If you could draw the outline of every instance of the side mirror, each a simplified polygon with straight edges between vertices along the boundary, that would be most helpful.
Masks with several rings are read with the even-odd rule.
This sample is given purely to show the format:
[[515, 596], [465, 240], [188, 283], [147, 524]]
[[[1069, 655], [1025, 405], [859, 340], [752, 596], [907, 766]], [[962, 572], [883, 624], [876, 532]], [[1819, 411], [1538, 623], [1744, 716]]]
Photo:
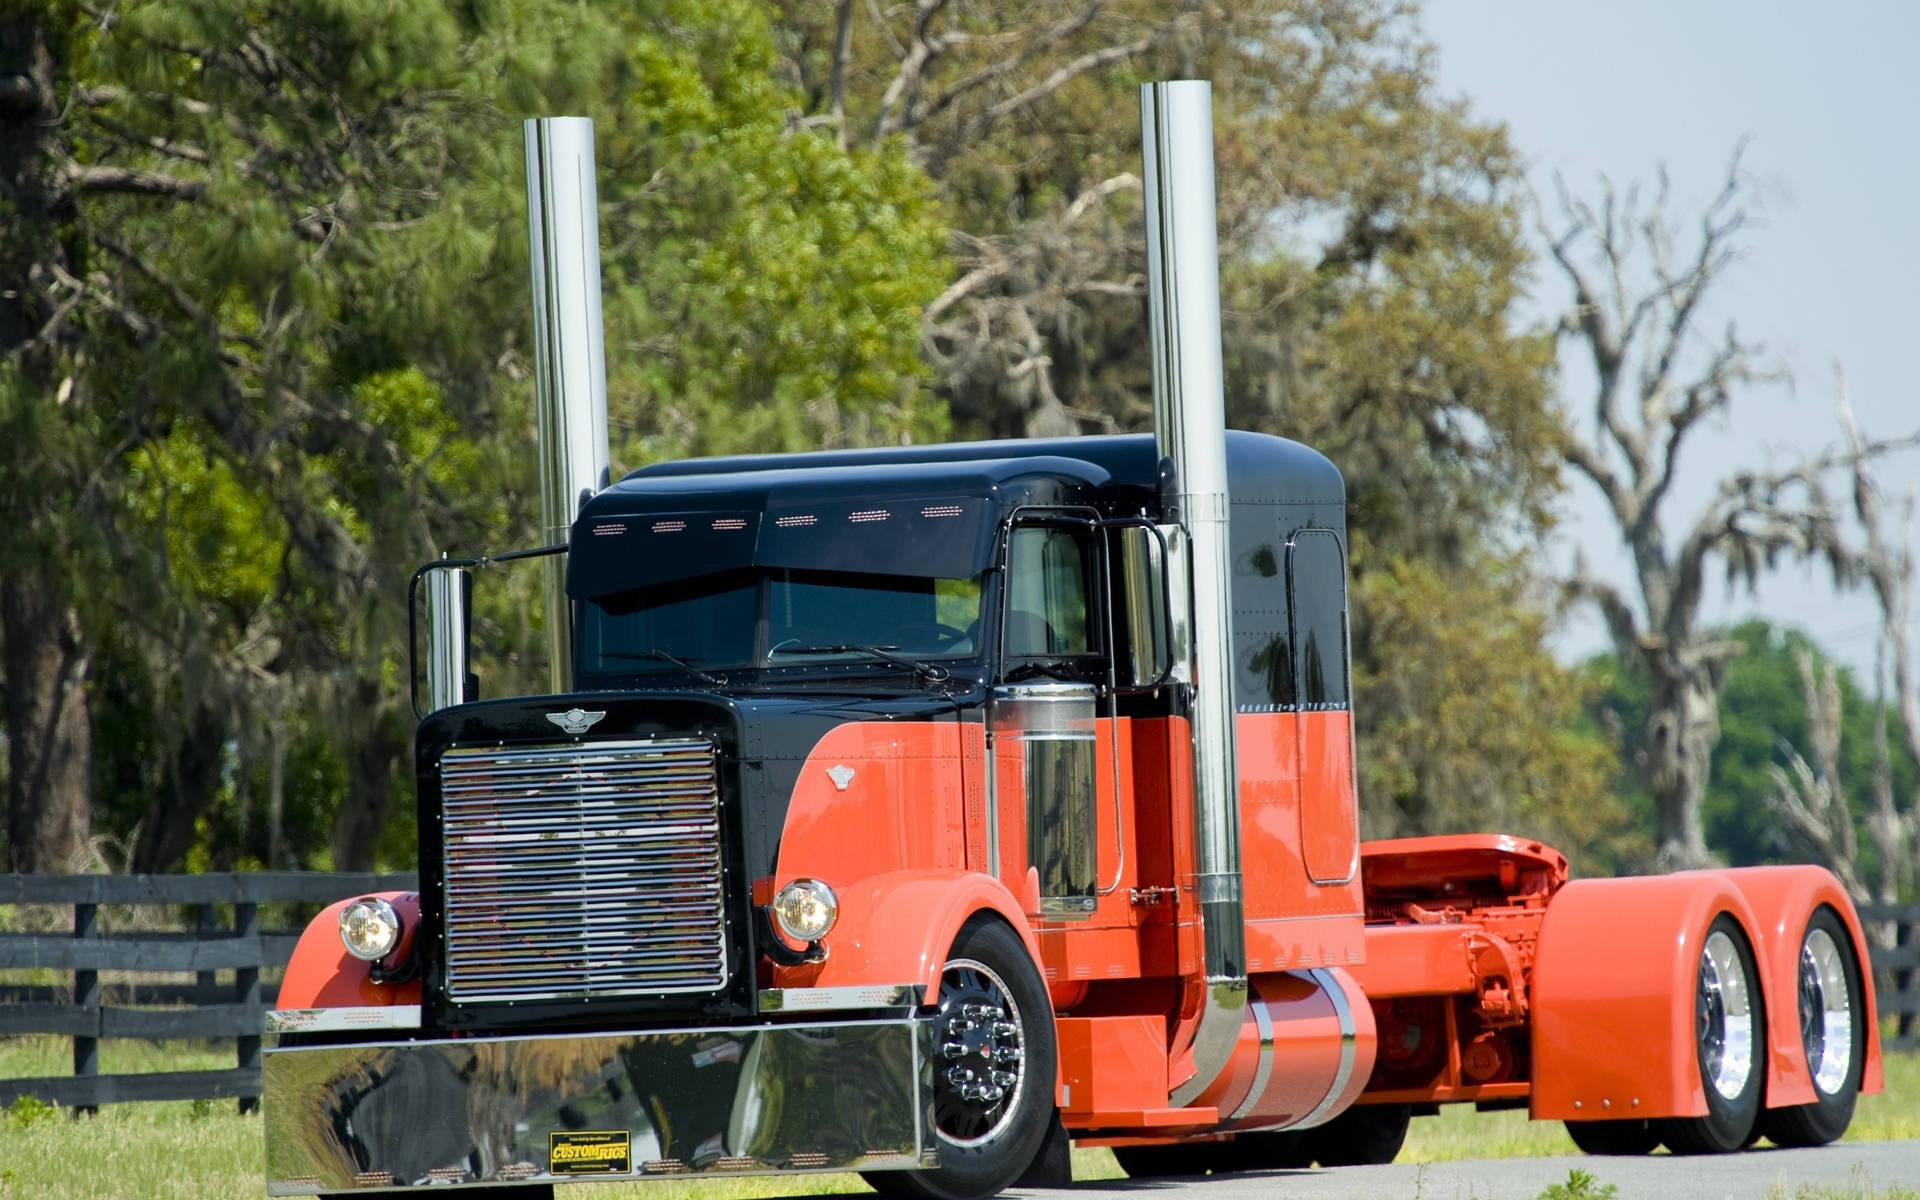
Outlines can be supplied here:
[[1170, 681], [1191, 682], [1190, 629], [1185, 532], [1177, 525], [1157, 526], [1143, 522], [1122, 524], [1117, 530], [1119, 547], [1119, 610], [1114, 616], [1126, 632], [1125, 660], [1117, 664], [1117, 686], [1123, 690], [1152, 690]]
[[[442, 560], [425, 565], [414, 577], [414, 588], [410, 588], [410, 609], [416, 611], [413, 592], [424, 582], [427, 649], [425, 667], [427, 702], [422, 710], [418, 689], [419, 670], [410, 664], [410, 674], [415, 682], [412, 701], [417, 717], [477, 698], [477, 678], [469, 672], [470, 619], [473, 581], [470, 560]], [[410, 654], [417, 643], [417, 637], [410, 636]]]

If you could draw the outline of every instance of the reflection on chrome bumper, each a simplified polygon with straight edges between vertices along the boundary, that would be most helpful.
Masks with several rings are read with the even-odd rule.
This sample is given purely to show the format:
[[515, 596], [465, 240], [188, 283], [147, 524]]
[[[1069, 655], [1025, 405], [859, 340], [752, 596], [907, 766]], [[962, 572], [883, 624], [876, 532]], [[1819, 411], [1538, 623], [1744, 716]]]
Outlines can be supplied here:
[[919, 1006], [922, 990], [918, 984], [821, 987], [810, 988], [761, 989], [758, 994], [758, 1010], [764, 1013], [863, 1009], [914, 1008]]
[[421, 1006], [408, 1005], [290, 1009], [269, 1011], [265, 1018], [265, 1028], [268, 1033], [329, 1032], [368, 1029], [418, 1029], [421, 1024]]
[[917, 1167], [934, 1165], [929, 1064], [933, 1023], [924, 1017], [893, 1020], [559, 1037], [530, 1037], [275, 1049], [265, 1055], [264, 1082], [269, 1195], [301, 1195], [352, 1189], [556, 1180], [628, 1179], [698, 1173], [731, 1174]]

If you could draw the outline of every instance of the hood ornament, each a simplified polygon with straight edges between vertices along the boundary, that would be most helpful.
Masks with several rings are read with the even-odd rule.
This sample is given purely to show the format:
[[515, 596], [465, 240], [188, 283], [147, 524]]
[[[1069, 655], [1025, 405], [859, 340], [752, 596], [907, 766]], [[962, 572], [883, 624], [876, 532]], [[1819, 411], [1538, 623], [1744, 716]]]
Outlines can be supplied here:
[[605, 711], [585, 711], [576, 707], [567, 711], [546, 714], [547, 719], [568, 734], [580, 735], [606, 717]]
[[854, 769], [841, 764], [830, 768], [826, 771], [837, 791], [845, 792], [856, 774]]

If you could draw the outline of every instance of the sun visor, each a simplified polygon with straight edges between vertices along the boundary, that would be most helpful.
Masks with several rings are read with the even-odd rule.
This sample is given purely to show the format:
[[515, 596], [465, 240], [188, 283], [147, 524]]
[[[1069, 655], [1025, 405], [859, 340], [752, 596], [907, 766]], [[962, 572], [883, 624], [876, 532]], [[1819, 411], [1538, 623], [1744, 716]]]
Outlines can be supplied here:
[[762, 512], [685, 512], [584, 518], [576, 524], [568, 568], [568, 595], [582, 599], [749, 566], [958, 579], [973, 576], [991, 564], [997, 520], [997, 506], [982, 497], [958, 497], [775, 503]]

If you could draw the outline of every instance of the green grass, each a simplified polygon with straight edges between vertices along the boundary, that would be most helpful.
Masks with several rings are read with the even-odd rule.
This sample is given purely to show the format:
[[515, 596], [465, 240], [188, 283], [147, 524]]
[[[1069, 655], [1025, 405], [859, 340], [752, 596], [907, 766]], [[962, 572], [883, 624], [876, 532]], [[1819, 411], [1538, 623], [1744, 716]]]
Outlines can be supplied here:
[[[259, 1116], [239, 1116], [231, 1101], [109, 1105], [94, 1117], [78, 1117], [26, 1103], [0, 1112], [0, 1200], [257, 1200], [264, 1195], [262, 1131]], [[1475, 1113], [1470, 1106], [1448, 1106], [1439, 1117], [1416, 1119], [1399, 1162], [1570, 1154], [1576, 1152], [1559, 1122], [1528, 1122], [1523, 1112]], [[865, 1191], [854, 1174], [741, 1179], [717, 1183], [686, 1181], [560, 1188], [564, 1200], [753, 1200]], [[1888, 1056], [1885, 1093], [1862, 1098], [1847, 1140], [1920, 1139], [1920, 1056]], [[109, 1041], [99, 1045], [102, 1073], [226, 1068], [232, 1065], [232, 1049], [222, 1046]], [[0, 1078], [67, 1074], [71, 1065], [70, 1042], [58, 1037], [0, 1040]], [[1814, 1188], [1776, 1189], [1773, 1200], [1920, 1200], [1920, 1192], [1903, 1188], [1880, 1189], [1864, 1178]], [[1083, 1181], [1122, 1175], [1108, 1150], [1075, 1151], [1075, 1175]]]

